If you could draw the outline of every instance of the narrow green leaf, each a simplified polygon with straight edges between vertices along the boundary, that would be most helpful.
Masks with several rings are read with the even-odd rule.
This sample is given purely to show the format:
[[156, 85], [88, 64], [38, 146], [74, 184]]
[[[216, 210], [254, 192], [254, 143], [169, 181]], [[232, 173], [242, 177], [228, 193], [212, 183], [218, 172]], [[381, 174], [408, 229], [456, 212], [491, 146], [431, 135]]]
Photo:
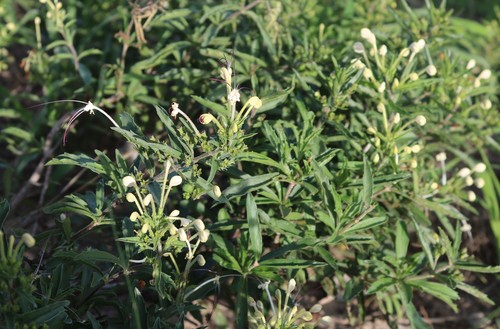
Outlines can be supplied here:
[[480, 264], [473, 263], [462, 261], [457, 261], [454, 265], [454, 267], [458, 269], [472, 272], [485, 273], [500, 273], [500, 265], [494, 266], [487, 266]]
[[279, 175], [278, 173], [268, 173], [270, 174], [265, 174], [248, 178], [242, 180], [237, 184], [231, 186], [224, 190], [223, 195], [228, 199], [230, 199], [239, 196], [245, 195], [245, 194], [258, 189], [263, 186], [269, 184], [275, 177]]
[[0, 200], [0, 230], [1, 230], [6, 219], [10, 210], [10, 206], [9, 202], [5, 199], [4, 198], [1, 202]]
[[368, 209], [371, 204], [373, 192], [373, 178], [370, 163], [367, 158], [366, 155], [363, 159], [364, 164], [363, 185], [363, 189], [362, 193], [363, 199], [363, 208], [364, 210]]
[[367, 230], [377, 226], [380, 225], [384, 224], [387, 220], [388, 219], [384, 216], [380, 217], [374, 217], [366, 219], [362, 219], [362, 220], [345, 229], [342, 233], [344, 235], [364, 230]]
[[259, 265], [266, 268], [271, 267], [278, 268], [297, 269], [310, 267], [325, 266], [327, 263], [317, 261], [298, 259], [270, 259], [261, 261]]
[[251, 193], [247, 194], [246, 205], [248, 226], [251, 245], [251, 249], [254, 254], [255, 260], [259, 259], [262, 252], [263, 245], [262, 240], [262, 233], [260, 223], [258, 216], [257, 206], [253, 197]]
[[484, 293], [475, 287], [472, 286], [462, 282], [457, 282], [457, 288], [473, 296], [490, 305], [495, 305], [495, 302], [492, 300]]
[[407, 229], [406, 223], [401, 220], [397, 220], [396, 235], [396, 255], [398, 258], [402, 258], [406, 257], [410, 240], [409, 235]]
[[99, 262], [106, 262], [118, 265], [122, 267], [124, 267], [121, 263], [121, 262], [119, 258], [107, 252], [99, 250], [86, 250], [79, 254], [74, 258], [76, 261]]
[[381, 278], [372, 283], [366, 293], [367, 294], [373, 294], [384, 289], [385, 288], [394, 284], [394, 279], [390, 278]]
[[412, 286], [433, 296], [443, 301], [449, 305], [455, 312], [459, 312], [457, 306], [453, 301], [459, 299], [459, 296], [457, 292], [446, 285], [441, 283], [428, 281], [424, 280], [408, 280], [407, 283]]

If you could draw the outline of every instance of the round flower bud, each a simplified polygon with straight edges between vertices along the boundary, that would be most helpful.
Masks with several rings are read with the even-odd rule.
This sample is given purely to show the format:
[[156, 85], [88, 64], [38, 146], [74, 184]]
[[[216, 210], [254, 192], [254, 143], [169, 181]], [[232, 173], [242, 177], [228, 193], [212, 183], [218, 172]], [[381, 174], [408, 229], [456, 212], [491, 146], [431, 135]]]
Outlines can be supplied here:
[[355, 42], [353, 46], [353, 49], [355, 53], [363, 53], [364, 49], [364, 47], [362, 43], [360, 42]]
[[490, 78], [492, 74], [490, 70], [486, 69], [487, 70], [484, 70], [479, 74], [478, 79], [481, 80], [486, 80]]
[[480, 105], [482, 109], [487, 110], [491, 109], [492, 107], [492, 102], [488, 99], [484, 99], [486, 100], [481, 101]]
[[386, 111], [385, 105], [383, 103], [379, 103], [377, 106], [377, 108], [378, 112], [382, 113]]
[[486, 169], [486, 165], [483, 163], [479, 163], [477, 164], [473, 167], [472, 171], [479, 173], [483, 173]]
[[169, 185], [172, 187], [178, 186], [182, 183], [182, 179], [181, 176], [175, 175], [177, 176], [173, 176], [170, 181]]
[[180, 213], [180, 211], [178, 210], [173, 210], [169, 215], [169, 217], [178, 217]]
[[417, 73], [413, 72], [409, 75], [409, 79], [412, 81], [415, 81], [419, 79], [419, 77]]
[[370, 134], [374, 135], [376, 134], [376, 130], [372, 127], [368, 127], [367, 132]]
[[136, 181], [134, 177], [129, 175], [130, 176], [125, 176], [122, 180], [122, 182], [125, 187], [129, 187], [134, 186], [136, 185]]
[[202, 220], [201, 219], [197, 219], [193, 221], [193, 225], [199, 233], [200, 232], [202, 231], [205, 230], [205, 226]]
[[440, 152], [440, 153], [436, 155], [436, 161], [442, 162], [446, 160], [447, 156], [446, 158], [446, 153], [444, 152]]
[[437, 70], [435, 66], [433, 65], [429, 65], [428, 67], [427, 65], [426, 71], [429, 76], [435, 76], [437, 72]]
[[177, 234], [178, 230], [173, 224], [170, 224], [168, 227], [168, 229], [171, 236], [172, 234], [172, 236]]
[[417, 144], [415, 146], [414, 144], [411, 148], [412, 153], [417, 153], [421, 151], [421, 146]]
[[398, 88], [399, 86], [399, 80], [400, 79], [396, 78], [393, 80], [392, 89], [394, 90]]
[[259, 109], [262, 105], [263, 104], [261, 99], [260, 98], [256, 96], [252, 96], [248, 101], [249, 104], [256, 109]]
[[362, 28], [360, 32], [362, 38], [366, 40], [371, 44], [374, 45], [376, 42], [376, 38], [375, 36], [370, 29], [366, 28]]
[[197, 255], [196, 260], [199, 266], [201, 266], [201, 267], [205, 265], [206, 263], [206, 262], [205, 258], [201, 255]]
[[374, 164], [378, 164], [379, 160], [380, 162], [380, 157], [378, 153], [375, 153], [373, 157], [373, 160], [372, 160]]
[[467, 64], [466, 67], [467, 70], [469, 70], [473, 69], [476, 65], [476, 61], [474, 59], [470, 59]]
[[403, 57], [407, 57], [410, 53], [410, 49], [406, 48], [403, 48], [400, 53], [400, 56]]
[[465, 167], [463, 168], [461, 168], [458, 173], [457, 173], [459, 177], [464, 178], [470, 175], [471, 174], [471, 170], [469, 168]]
[[432, 190], [434, 190], [438, 189], [439, 185], [437, 184], [439, 183], [433, 182], [430, 186]]
[[142, 226], [141, 231], [144, 235], [145, 234], [147, 233], [150, 227], [151, 226], [147, 223], [146, 223]]
[[474, 181], [472, 177], [471, 176], [467, 176], [465, 179], [465, 182], [467, 186], [472, 186], [474, 183]]
[[362, 69], [366, 68], [366, 65], [358, 59], [355, 59], [351, 62], [353, 67], [357, 69]]
[[481, 178], [477, 178], [474, 183], [477, 188], [481, 189], [483, 188], [485, 184], [485, 180]]
[[210, 235], [210, 231], [206, 229], [200, 232], [199, 233], [199, 237], [201, 242], [203, 243], [207, 241], [208, 241], [209, 235]]
[[410, 162], [410, 166], [413, 170], [414, 169], [418, 167], [418, 162], [414, 159], [413, 158]]
[[467, 194], [467, 198], [470, 202], [474, 202], [477, 198], [475, 193], [472, 191], [468, 191]]
[[[36, 243], [36, 241], [31, 234], [27, 233], [24, 233], [21, 238], [21, 239], [25, 245], [29, 248], [33, 247]], [[0, 243], [4, 243], [2, 242], [0, 242]]]
[[322, 309], [322, 305], [320, 304], [317, 304], [313, 305], [311, 309], [310, 308], [309, 312], [314, 313], [319, 313]]
[[386, 45], [382, 45], [379, 50], [379, 55], [383, 57], [384, 56], [387, 54], [387, 47]]
[[394, 124], [398, 124], [400, 121], [400, 114], [398, 113], [396, 113], [393, 118], [393, 122]]
[[423, 126], [426, 124], [426, 120], [425, 116], [421, 115], [418, 115], [415, 119], [415, 120], [418, 125]]
[[461, 226], [460, 230], [463, 232], [470, 232], [472, 228], [470, 224], [469, 223], [465, 223]]
[[367, 68], [363, 71], [363, 74], [364, 78], [368, 80], [369, 79], [373, 77], [373, 74], [371, 70]]

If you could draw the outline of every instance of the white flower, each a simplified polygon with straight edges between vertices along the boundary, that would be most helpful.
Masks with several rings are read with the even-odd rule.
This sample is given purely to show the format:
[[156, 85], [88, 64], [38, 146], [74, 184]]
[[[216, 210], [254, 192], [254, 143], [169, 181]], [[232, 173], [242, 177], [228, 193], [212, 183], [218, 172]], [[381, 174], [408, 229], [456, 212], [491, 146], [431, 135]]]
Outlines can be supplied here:
[[470, 59], [467, 63], [466, 68], [466, 70], [470, 70], [473, 69], [476, 65], [476, 61], [474, 59]]
[[490, 78], [492, 74], [490, 70], [486, 69], [487, 70], [484, 70], [479, 74], [478, 79], [481, 80], [486, 80]]
[[352, 66], [357, 69], [364, 69], [366, 67], [365, 64], [358, 59], [353, 59], [355, 60], [351, 61]]
[[362, 43], [360, 42], [355, 42], [353, 46], [353, 49], [355, 53], [363, 53], [364, 51], [364, 47]]
[[182, 177], [177, 175], [175, 176], [173, 176], [170, 180], [169, 185], [172, 187], [179, 186], [182, 182]]
[[148, 206], [151, 202], [153, 199], [153, 198], [152, 194], [148, 194], [144, 199], [143, 202], [145, 206]]
[[175, 118], [179, 113], [180, 112], [179, 105], [178, 103], [174, 102], [172, 102], [171, 105], [171, 111], [170, 115]]
[[136, 185], [136, 181], [134, 177], [129, 175], [130, 176], [125, 176], [122, 180], [123, 185], [126, 187], [130, 187]]
[[397, 113], [394, 115], [393, 122], [394, 124], [398, 124], [400, 121], [400, 115], [401, 114]]
[[378, 112], [382, 113], [386, 111], [385, 105], [383, 103], [379, 103], [377, 106], [377, 108]]
[[444, 162], [447, 159], [446, 154], [445, 152], [440, 152], [440, 153], [436, 155], [436, 160], [440, 162]]
[[205, 226], [202, 220], [200, 219], [196, 219], [193, 221], [193, 225], [199, 233], [200, 232], [204, 230], [205, 230]]
[[240, 100], [240, 95], [239, 90], [235, 88], [229, 93], [228, 98], [229, 102], [233, 105], [237, 102], [241, 101]]
[[386, 83], [384, 82], [382, 82], [379, 86], [377, 90], [379, 93], [383, 93], [385, 91], [386, 87]]
[[435, 76], [437, 72], [437, 70], [435, 66], [433, 65], [429, 65], [428, 67], [427, 65], [426, 71], [429, 76]]
[[366, 40], [373, 46], [376, 44], [376, 38], [375, 36], [370, 29], [366, 28], [362, 28], [360, 32], [362, 38]]
[[[30, 248], [34, 246], [36, 243], [36, 241], [31, 234], [27, 233], [24, 233], [21, 238], [21, 239], [26, 246], [26, 247]], [[3, 241], [0, 242], [3, 243]]]
[[488, 99], [484, 99], [486, 100], [481, 101], [480, 105], [482, 109], [487, 110], [491, 109], [492, 107], [492, 102]]
[[400, 56], [403, 57], [407, 57], [410, 53], [410, 49], [406, 48], [403, 48], [400, 53]]
[[373, 77], [373, 74], [371, 70], [367, 68], [363, 71], [363, 74], [364, 78], [368, 80], [369, 79]]
[[438, 189], [439, 185], [438, 183], [434, 182], [433, 181], [430, 186], [432, 190], [434, 190]]
[[126, 196], [126, 200], [131, 203], [134, 202], [138, 201], [137, 200], [134, 194], [130, 193], [127, 193]]
[[419, 79], [419, 75], [417, 73], [413, 72], [409, 75], [409, 79], [412, 81], [415, 81]]
[[138, 212], [134, 211], [129, 217], [132, 222], [136, 222], [137, 220], [140, 216], [140, 214]]
[[212, 190], [214, 194], [217, 198], [221, 197], [222, 193], [220, 187], [218, 185], [214, 185]]
[[464, 222], [460, 229], [461, 231], [465, 233], [470, 232], [472, 228], [470, 224], [465, 222]]
[[426, 120], [425, 116], [421, 115], [419, 115], [415, 118], [415, 122], [416, 121], [418, 125], [423, 126], [426, 124]]
[[465, 167], [463, 168], [461, 168], [457, 174], [459, 177], [464, 178], [470, 175], [471, 174], [471, 170], [469, 168]]
[[482, 178], [477, 178], [474, 183], [477, 188], [482, 189], [485, 185], [485, 180]]
[[483, 163], [479, 163], [475, 165], [472, 170], [473, 172], [482, 173], [486, 170], [486, 165]]
[[183, 242], [187, 241], [187, 235], [184, 229], [183, 228], [179, 228], [177, 232], [179, 236], [179, 241]]
[[210, 235], [210, 231], [206, 229], [200, 232], [199, 233], [199, 237], [201, 242], [203, 243], [207, 241], [208, 241], [209, 235]]
[[386, 45], [382, 45], [379, 50], [379, 55], [383, 57], [384, 56], [387, 54], [387, 47]]
[[470, 202], [474, 202], [476, 199], [477, 198], [475, 193], [472, 191], [468, 191], [467, 194], [467, 198]]
[[287, 289], [287, 294], [289, 294], [294, 291], [296, 286], [296, 282], [295, 279], [292, 278], [289, 282]]
[[425, 40], [421, 39], [416, 42], [413, 42], [410, 46], [411, 51], [416, 54], [417, 53], [421, 51], [425, 46]]
[[415, 146], [414, 144], [411, 148], [411, 150], [413, 153], [417, 153], [421, 151], [421, 146], [417, 144]]

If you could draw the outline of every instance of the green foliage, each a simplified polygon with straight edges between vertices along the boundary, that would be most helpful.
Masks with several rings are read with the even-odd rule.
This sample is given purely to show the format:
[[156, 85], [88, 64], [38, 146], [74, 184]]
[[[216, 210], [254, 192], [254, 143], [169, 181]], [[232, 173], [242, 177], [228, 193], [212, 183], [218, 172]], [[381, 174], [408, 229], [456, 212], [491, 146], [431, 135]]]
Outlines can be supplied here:
[[[442, 5], [425, 2], [424, 8], [412, 9], [406, 2], [357, 0], [325, 4], [319, 1], [258, 1], [244, 6], [233, 1], [209, 1], [200, 6], [188, 1], [136, 1], [132, 3], [46, 0], [35, 3], [28, 0], [2, 7], [7, 12], [0, 20], [17, 23], [0, 29], [0, 72], [12, 61], [13, 39], [30, 50], [22, 63], [27, 87], [18, 95], [1, 86], [0, 120], [7, 122], [0, 139], [6, 146], [0, 155], [0, 167], [4, 169], [2, 192], [13, 202], [0, 201], [0, 229], [9, 213], [23, 217], [28, 208], [48, 219], [37, 237], [38, 255], [29, 263], [23, 261], [24, 247], [12, 237], [0, 240], [2, 266], [0, 296], [5, 315], [0, 318], [0, 326], [70, 327], [181, 328], [188, 317], [206, 325], [208, 297], [223, 298], [231, 306], [237, 328], [312, 328], [312, 312], [327, 316], [316, 305], [308, 311], [295, 304], [294, 287], [319, 282], [323, 294], [342, 299], [357, 312], [347, 314], [353, 327], [364, 322], [366, 313], [377, 309], [394, 328], [400, 318], [408, 318], [413, 328], [427, 328], [416, 294], [443, 301], [453, 312], [459, 312], [462, 291], [490, 305], [495, 303], [463, 273], [495, 274], [500, 267], [484, 265], [469, 253], [464, 240], [474, 235], [470, 222], [487, 211], [498, 244], [500, 191], [494, 159], [500, 150], [496, 75], [487, 66], [498, 64], [488, 55], [496, 37], [485, 26], [499, 29], [496, 20], [482, 24], [454, 16]], [[68, 142], [63, 151], [59, 145], [59, 127], [66, 118]], [[61, 114], [72, 102], [83, 105], [71, 116]], [[24, 102], [40, 105], [36, 110], [26, 110]], [[285, 298], [278, 286], [287, 286]], [[40, 192], [28, 194], [41, 184]], [[96, 110], [102, 116], [90, 119]], [[64, 102], [39, 104], [47, 100]]]

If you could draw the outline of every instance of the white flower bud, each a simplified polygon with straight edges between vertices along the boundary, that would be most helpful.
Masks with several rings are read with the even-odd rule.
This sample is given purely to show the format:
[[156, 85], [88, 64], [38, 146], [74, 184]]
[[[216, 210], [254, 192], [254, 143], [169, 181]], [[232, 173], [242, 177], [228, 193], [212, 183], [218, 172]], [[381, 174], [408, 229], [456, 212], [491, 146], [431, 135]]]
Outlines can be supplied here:
[[472, 171], [479, 173], [483, 173], [486, 169], [486, 165], [483, 163], [479, 163], [477, 164], [473, 167]]
[[415, 119], [415, 120], [418, 125], [423, 126], [426, 124], [426, 120], [425, 116], [421, 115], [418, 115]]
[[373, 74], [371, 70], [367, 68], [363, 71], [363, 74], [364, 78], [368, 80], [373, 77]]
[[419, 153], [421, 150], [421, 146], [417, 144], [415, 146], [414, 144], [411, 148], [411, 151], [414, 153]]
[[171, 223], [168, 227], [169, 232], [171, 236], [176, 235], [178, 231], [178, 229], [172, 224]]
[[466, 66], [466, 70], [470, 70], [474, 68], [476, 65], [476, 61], [474, 59], [470, 59], [467, 64]]
[[375, 135], [376, 133], [376, 129], [375, 131], [374, 127], [368, 127], [367, 132], [370, 134]]
[[127, 193], [126, 196], [126, 200], [131, 203], [136, 202], [137, 200], [134, 194], [131, 193]]
[[213, 121], [214, 117], [212, 114], [206, 113], [201, 115], [198, 120], [201, 124], [208, 124]]
[[476, 78], [473, 83], [474, 88], [479, 88], [481, 85], [480, 79]]
[[364, 49], [364, 47], [362, 43], [360, 42], [355, 42], [353, 46], [353, 49], [355, 53], [363, 53]]
[[143, 201], [144, 205], [144, 206], [148, 206], [151, 202], [153, 199], [153, 198], [152, 194], [148, 194], [144, 199]]
[[472, 228], [470, 224], [469, 223], [465, 223], [461, 226], [460, 230], [465, 233], [470, 232]]
[[366, 65], [358, 59], [354, 59], [351, 63], [354, 68], [358, 69], [362, 69], [366, 68]]
[[492, 107], [492, 102], [488, 99], [483, 99], [485, 100], [481, 101], [480, 105], [482, 109], [487, 110], [491, 109]]
[[372, 160], [374, 164], [378, 164], [380, 160], [380, 157], [378, 153], [375, 153], [373, 157], [373, 160]]
[[439, 185], [437, 184], [439, 183], [433, 182], [430, 186], [432, 190], [434, 190], [438, 189]]
[[181, 176], [175, 175], [177, 176], [173, 176], [170, 181], [169, 184], [172, 187], [178, 186], [182, 183], [182, 179]]
[[125, 187], [129, 187], [134, 186], [136, 185], [136, 181], [134, 177], [129, 175], [130, 176], [125, 176], [122, 180], [122, 182]]
[[413, 72], [409, 75], [409, 79], [412, 81], [415, 81], [419, 79], [419, 75], [417, 73]]
[[362, 28], [360, 32], [362, 38], [368, 41], [371, 45], [375, 45], [376, 43], [376, 38], [375, 36], [370, 29], [366, 28]]
[[467, 176], [465, 179], [466, 186], [472, 186], [474, 183], [474, 181], [472, 177], [471, 176]]
[[141, 231], [144, 235], [145, 234], [147, 233], [150, 227], [151, 226], [147, 223], [146, 223], [142, 226]]
[[188, 226], [191, 222], [192, 221], [186, 218], [180, 218], [180, 223], [182, 227], [185, 227]]
[[253, 96], [247, 101], [253, 108], [258, 109], [263, 105], [261, 104], [263, 104], [261, 99], [260, 98], [256, 96]]
[[287, 289], [287, 294], [289, 294], [294, 291], [296, 286], [296, 282], [295, 279], [292, 278], [289, 282]]
[[428, 67], [427, 65], [426, 71], [429, 76], [435, 76], [437, 72], [437, 70], [435, 66], [433, 65], [429, 65]]
[[179, 228], [177, 232], [178, 234], [179, 241], [184, 242], [188, 240], [187, 235], [184, 229], [183, 228]]
[[482, 189], [485, 185], [485, 180], [482, 178], [477, 178], [474, 183], [475, 183], [475, 185], [478, 189]]
[[387, 54], [387, 47], [386, 45], [382, 45], [379, 50], [379, 55], [383, 57]]
[[446, 160], [447, 159], [446, 154], [445, 152], [440, 152], [440, 153], [436, 155], [436, 161], [442, 162]]
[[206, 262], [205, 258], [201, 255], [197, 255], [196, 260], [199, 266], [203, 267], [206, 263]]
[[218, 185], [214, 185], [212, 189], [212, 190], [214, 194], [217, 198], [220, 198], [222, 194], [220, 187]]
[[201, 242], [203, 243], [207, 241], [208, 241], [209, 235], [210, 235], [210, 231], [206, 229], [200, 232], [199, 233], [199, 237]]
[[[21, 239], [26, 246], [26, 247], [30, 248], [34, 246], [36, 243], [36, 241], [31, 234], [27, 233], [24, 233], [21, 238]], [[3, 241], [0, 241], [0, 243], [3, 243]]]
[[416, 159], [412, 159], [410, 162], [410, 166], [413, 170], [414, 169], [418, 167], [418, 161], [417, 163]]
[[392, 89], [394, 90], [398, 88], [399, 86], [399, 80], [400, 79], [396, 78], [393, 80]]
[[465, 167], [463, 168], [461, 168], [457, 174], [459, 177], [464, 178], [470, 175], [471, 174], [471, 170], [469, 168]]
[[138, 212], [134, 211], [129, 217], [132, 222], [136, 222], [137, 220], [140, 216], [140, 214]]
[[400, 115], [401, 114], [397, 113], [394, 115], [393, 122], [394, 124], [398, 124], [400, 121]]
[[479, 74], [478, 79], [481, 80], [486, 80], [490, 78], [492, 74], [490, 70], [486, 69], [487, 70], [484, 70]]
[[378, 112], [382, 113], [386, 111], [385, 105], [383, 103], [379, 103], [377, 106], [377, 108]]
[[309, 311], [309, 312], [314, 313], [319, 313], [322, 309], [322, 305], [320, 304], [316, 304], [314, 305], [313, 305]]
[[180, 211], [178, 210], [173, 210], [169, 215], [169, 217], [178, 217], [180, 213]]
[[379, 86], [377, 90], [379, 93], [383, 93], [385, 91], [386, 87], [386, 83], [384, 82], [382, 82]]
[[202, 231], [205, 230], [205, 226], [202, 220], [201, 219], [197, 219], [193, 221], [193, 225], [199, 233], [200, 232]]
[[416, 54], [417, 53], [421, 51], [425, 46], [425, 40], [421, 39], [416, 42], [413, 42], [410, 46], [411, 51]]
[[400, 53], [401, 58], [402, 57], [406, 57], [410, 54], [410, 50], [407, 48], [403, 48]]
[[475, 193], [472, 191], [468, 191], [467, 194], [467, 198], [470, 202], [474, 202], [477, 198]]

